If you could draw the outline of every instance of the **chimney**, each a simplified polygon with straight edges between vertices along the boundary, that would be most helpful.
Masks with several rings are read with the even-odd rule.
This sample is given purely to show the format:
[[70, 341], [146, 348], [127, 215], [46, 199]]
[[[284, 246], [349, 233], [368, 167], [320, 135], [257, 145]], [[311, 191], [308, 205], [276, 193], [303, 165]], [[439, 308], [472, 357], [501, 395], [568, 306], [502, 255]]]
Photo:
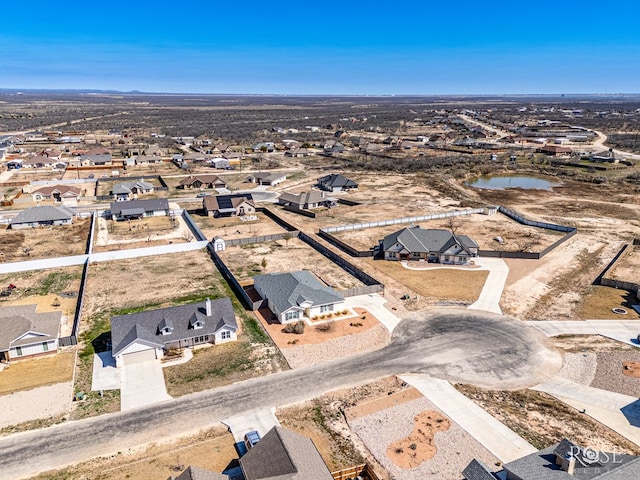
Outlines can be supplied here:
[[212, 315], [211, 302], [212, 301], [208, 298], [207, 297], [205, 304], [206, 316], [209, 317]]
[[573, 454], [569, 454], [563, 458], [562, 462], [561, 469], [564, 470], [567, 474], [572, 475], [574, 474], [575, 465], [576, 463], [576, 459], [574, 455]]

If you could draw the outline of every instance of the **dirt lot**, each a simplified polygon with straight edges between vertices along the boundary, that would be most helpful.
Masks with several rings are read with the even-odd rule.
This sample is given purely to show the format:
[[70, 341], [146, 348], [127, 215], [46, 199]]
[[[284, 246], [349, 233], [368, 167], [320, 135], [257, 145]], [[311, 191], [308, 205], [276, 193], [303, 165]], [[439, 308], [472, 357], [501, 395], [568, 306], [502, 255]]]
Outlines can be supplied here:
[[85, 254], [91, 222], [90, 218], [85, 219], [74, 219], [73, 225], [67, 225], [18, 230], [7, 229], [3, 225], [0, 237], [0, 261], [11, 262]]
[[75, 352], [68, 350], [57, 354], [53, 354], [48, 356], [12, 362], [10, 366], [6, 366], [0, 373], [0, 395], [4, 395], [15, 392], [63, 382], [71, 382], [74, 370]]
[[311, 271], [329, 286], [339, 290], [362, 286], [362, 283], [308, 245], [297, 238], [292, 239], [230, 247], [219, 253], [225, 263], [240, 282], [250, 284], [253, 276], [261, 274], [291, 272], [306, 269]]
[[223, 295], [224, 290], [217, 270], [205, 250], [138, 258], [119, 261], [95, 263], [90, 266], [84, 308], [84, 319], [105, 312], [136, 307], [167, 306], [176, 298], [207, 295], [214, 297]]
[[402, 266], [399, 262], [380, 260], [374, 260], [369, 258], [365, 261], [374, 269], [382, 272], [404, 285], [419, 296], [426, 297], [432, 302], [442, 302], [473, 303], [479, 296], [489, 272], [485, 270], [475, 270], [471, 268], [449, 267], [445, 266], [438, 268], [419, 270], [410, 270]]
[[211, 239], [215, 236], [220, 236], [226, 240], [232, 239], [271, 235], [285, 232], [285, 230], [262, 213], [257, 213], [255, 216], [259, 219], [255, 221], [244, 221], [237, 217], [214, 218], [204, 215], [201, 210], [191, 214], [195, 222], [207, 238]]
[[97, 218], [94, 240], [94, 251], [97, 252], [146, 247], [196, 241], [193, 234], [180, 216], [174, 217], [151, 217], [129, 221], [118, 221], [102, 218]]
[[178, 476], [187, 466], [195, 466], [217, 472], [221, 472], [237, 463], [238, 456], [234, 446], [234, 439], [224, 426], [220, 427], [169, 442], [153, 444], [136, 449], [131, 449], [109, 457], [100, 457], [68, 468], [39, 475], [30, 480], [90, 479], [99, 480], [150, 479], [164, 479]]
[[[522, 225], [501, 214], [491, 215], [474, 214], [454, 218], [455, 233], [467, 235], [478, 243], [480, 249], [487, 250], [539, 252], [559, 239], [563, 234], [558, 232]], [[343, 232], [337, 232], [331, 234], [358, 250], [368, 250], [378, 244], [379, 240], [392, 233], [410, 226], [410, 224], [403, 224]], [[424, 229], [450, 229], [450, 221], [445, 219], [422, 222], [415, 224]], [[495, 241], [495, 237], [502, 237], [503, 243]]]
[[618, 280], [630, 282], [638, 282], [638, 273], [640, 270], [640, 246], [634, 246], [630, 245], [627, 248], [628, 252], [621, 257], [613, 268], [607, 273], [607, 277]]

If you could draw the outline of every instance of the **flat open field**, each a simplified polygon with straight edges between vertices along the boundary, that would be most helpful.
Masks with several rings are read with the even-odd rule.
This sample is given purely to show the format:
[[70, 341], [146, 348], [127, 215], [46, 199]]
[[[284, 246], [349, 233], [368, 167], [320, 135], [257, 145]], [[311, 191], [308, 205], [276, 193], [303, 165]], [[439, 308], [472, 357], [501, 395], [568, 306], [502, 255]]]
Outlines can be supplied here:
[[297, 238], [292, 239], [230, 247], [219, 253], [225, 263], [241, 283], [251, 284], [251, 278], [257, 275], [269, 273], [284, 273], [306, 269], [311, 271], [329, 286], [338, 290], [362, 286], [361, 282], [312, 248]]
[[124, 221], [116, 221], [99, 217], [96, 222], [96, 230], [94, 236], [94, 251], [98, 252], [137, 248], [190, 242], [195, 240], [194, 236], [184, 221], [181, 216], [169, 217], [164, 216], [160, 217], [147, 217], [138, 220]]
[[224, 291], [216, 268], [205, 250], [138, 258], [118, 261], [95, 263], [90, 266], [86, 291], [85, 314], [91, 315], [105, 311], [144, 306], [167, 306], [175, 298], [210, 295], [212, 298], [221, 296]]
[[91, 222], [90, 218], [84, 219], [74, 219], [73, 224], [20, 230], [7, 229], [4, 225], [0, 234], [0, 260], [6, 262], [13, 262], [73, 255], [85, 254]]
[[64, 382], [70, 382], [73, 376], [75, 357], [75, 352], [71, 351], [67, 351], [38, 358], [28, 359], [12, 362], [10, 366], [4, 368], [0, 373], [0, 395], [3, 395], [19, 391], [32, 389], [38, 387]]
[[640, 271], [640, 246], [629, 245], [628, 250], [618, 261], [616, 265], [608, 272], [607, 277], [618, 280], [630, 282], [639, 282], [638, 274]]
[[[632, 320], [640, 319], [640, 315], [631, 306], [640, 304], [640, 300], [637, 299], [635, 294], [624, 290], [603, 286], [591, 286], [585, 295], [583, 295], [577, 312], [580, 319], [588, 320], [593, 319]], [[621, 308], [627, 311], [627, 314], [616, 314], [611, 310], [615, 308]]]
[[[466, 235], [476, 241], [481, 249], [486, 250], [539, 252], [559, 239], [565, 234], [559, 232], [522, 225], [501, 214], [491, 215], [474, 214], [457, 217], [453, 220], [456, 233]], [[367, 250], [378, 245], [378, 241], [390, 234], [412, 225], [408, 223], [399, 225], [391, 225], [373, 228], [332, 233], [332, 235], [359, 250]], [[417, 223], [422, 229], [442, 229], [449, 230], [451, 226], [449, 219], [443, 219]], [[493, 239], [500, 236], [504, 240], [502, 244]]]
[[271, 235], [286, 232], [283, 228], [262, 213], [256, 213], [258, 220], [254, 221], [243, 221], [238, 217], [232, 217], [216, 218], [203, 215], [203, 211], [199, 211], [191, 214], [195, 222], [207, 238], [211, 239], [216, 236], [219, 236], [226, 240], [240, 238]]
[[233, 437], [223, 425], [191, 436], [172, 441], [149, 445], [141, 449], [132, 449], [107, 457], [101, 457], [57, 471], [47, 472], [32, 478], [32, 480], [50, 480], [66, 478], [73, 479], [89, 478], [97, 480], [154, 479], [164, 479], [177, 476], [189, 466], [194, 466], [217, 472], [222, 472], [238, 459]]
[[365, 261], [370, 264], [373, 269], [379, 270], [405, 286], [416, 294], [425, 297], [429, 297], [436, 301], [448, 301], [466, 303], [472, 303], [477, 300], [488, 275], [488, 271], [469, 268], [446, 267], [421, 270], [410, 270], [402, 266], [399, 262], [380, 260], [374, 260], [368, 257]]

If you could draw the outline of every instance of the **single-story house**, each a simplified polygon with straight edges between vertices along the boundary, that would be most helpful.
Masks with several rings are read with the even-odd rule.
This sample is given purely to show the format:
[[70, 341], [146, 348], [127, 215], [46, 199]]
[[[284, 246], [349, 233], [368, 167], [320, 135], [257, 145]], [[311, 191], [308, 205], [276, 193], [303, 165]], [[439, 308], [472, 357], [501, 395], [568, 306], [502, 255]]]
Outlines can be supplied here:
[[324, 192], [319, 192], [314, 190], [312, 191], [298, 194], [286, 193], [287, 192], [281, 194], [278, 199], [278, 203], [285, 206], [300, 210], [305, 210], [331, 206], [336, 204], [335, 198], [325, 197]]
[[251, 215], [255, 214], [256, 208], [251, 194], [232, 194], [228, 195], [207, 196], [203, 198], [203, 207], [208, 216], [218, 217]]
[[141, 181], [119, 183], [115, 185], [110, 193], [116, 201], [124, 201], [134, 199], [139, 195], [144, 194], [149, 194], [154, 192], [154, 185], [148, 182], [140, 180]]
[[[161, 157], [167, 154], [165, 152], [160, 146], [156, 144], [148, 146], [143, 152], [143, 156], [147, 156]], [[158, 160], [160, 160], [159, 157]]]
[[44, 226], [48, 226], [71, 225], [75, 214], [72, 210], [65, 206], [35, 206], [24, 210], [10, 221], [9, 225], [11, 229], [22, 229], [39, 227]]
[[384, 254], [385, 260], [403, 260], [426, 261], [434, 263], [451, 264], [467, 264], [472, 257], [476, 257], [478, 253], [478, 244], [466, 235], [455, 235], [448, 230], [436, 229], [423, 229], [418, 226], [403, 229], [386, 236], [380, 243], [380, 249]]
[[165, 198], [134, 200], [115, 202], [110, 204], [110, 209], [113, 220], [122, 220], [139, 219], [145, 217], [164, 216], [168, 216], [170, 211], [168, 200]]
[[482, 462], [474, 459], [463, 471], [463, 477], [467, 480], [495, 480], [495, 478], [503, 478], [507, 480], [566, 480], [574, 479], [605, 480], [629, 480], [639, 478], [640, 466], [640, 457], [622, 453], [601, 451], [582, 447], [565, 438], [560, 442], [551, 446], [502, 465], [503, 470], [494, 474], [490, 468]]
[[62, 313], [58, 311], [42, 313], [36, 313], [37, 305], [21, 305], [0, 308], [0, 361], [5, 362], [27, 357], [46, 354], [57, 353], [58, 339]]
[[216, 175], [195, 175], [184, 178], [180, 181], [179, 186], [180, 188], [185, 189], [189, 188], [190, 189], [194, 188], [199, 189], [225, 188], [227, 183]]
[[256, 183], [260, 185], [269, 185], [274, 186], [279, 184], [286, 180], [286, 174], [277, 172], [258, 172], [258, 173], [248, 176], [246, 180], [251, 183]]
[[557, 145], [545, 145], [538, 150], [541, 153], [552, 156], [556, 156], [569, 155], [572, 153], [572, 149], [568, 147], [565, 147]]
[[240, 459], [240, 464], [245, 480], [293, 480], [297, 479], [328, 480], [333, 480], [333, 476], [318, 451], [312, 440], [308, 437], [279, 426], [275, 426], [265, 434], [263, 438], [257, 443], [244, 455]]
[[22, 168], [30, 168], [34, 169], [45, 168], [53, 168], [57, 162], [52, 158], [47, 157], [42, 155], [35, 155], [35, 156], [22, 160]]
[[229, 297], [213, 300], [208, 299], [202, 302], [117, 316], [110, 318], [111, 328], [112, 354], [116, 361], [116, 365], [120, 366], [134, 360], [163, 358], [165, 352], [173, 349], [192, 348], [198, 345], [227, 343], [236, 340], [238, 327], [232, 304]]
[[78, 201], [83, 191], [79, 188], [67, 185], [54, 185], [52, 186], [48, 186], [42, 187], [32, 192], [32, 196], [35, 202], [52, 200], [69, 206], [77, 206]]
[[310, 318], [320, 315], [340, 310], [344, 305], [344, 298], [334, 290], [323, 283], [309, 271], [303, 270], [297, 272], [276, 274], [267, 274], [254, 277], [254, 288], [262, 299], [266, 299], [268, 306], [278, 321], [282, 324], [296, 322], [305, 316]]
[[297, 147], [292, 149], [288, 150], [284, 153], [285, 156], [297, 158], [298, 157], [303, 157], [310, 156], [311, 152], [307, 149], [302, 147]]
[[354, 181], [347, 178], [340, 174], [331, 174], [318, 178], [318, 188], [328, 191], [335, 192], [350, 190], [358, 188], [358, 184]]
[[220, 157], [214, 157], [214, 158], [207, 160], [206, 163], [212, 167], [218, 169], [228, 169], [230, 166], [230, 161], [224, 158]]

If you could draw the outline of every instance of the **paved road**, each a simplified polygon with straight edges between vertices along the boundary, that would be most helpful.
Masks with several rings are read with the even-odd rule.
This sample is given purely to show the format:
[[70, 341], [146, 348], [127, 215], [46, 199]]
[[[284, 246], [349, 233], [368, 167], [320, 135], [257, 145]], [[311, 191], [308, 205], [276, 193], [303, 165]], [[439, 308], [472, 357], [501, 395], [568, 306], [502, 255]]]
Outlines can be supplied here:
[[47, 429], [0, 438], [0, 470], [4, 478], [25, 478], [47, 470], [77, 463], [101, 455], [107, 455], [149, 442], [162, 440], [219, 424], [223, 419], [256, 409], [281, 406], [310, 399], [332, 390], [365, 383], [391, 374], [422, 373], [452, 381], [468, 382], [486, 388], [521, 388], [541, 383], [557, 373], [561, 363], [559, 356], [546, 348], [546, 339], [541, 333], [520, 322], [496, 315], [460, 309], [443, 309], [415, 314], [398, 325], [388, 346], [380, 350], [303, 369], [292, 370], [182, 397], [139, 409], [58, 425]]

